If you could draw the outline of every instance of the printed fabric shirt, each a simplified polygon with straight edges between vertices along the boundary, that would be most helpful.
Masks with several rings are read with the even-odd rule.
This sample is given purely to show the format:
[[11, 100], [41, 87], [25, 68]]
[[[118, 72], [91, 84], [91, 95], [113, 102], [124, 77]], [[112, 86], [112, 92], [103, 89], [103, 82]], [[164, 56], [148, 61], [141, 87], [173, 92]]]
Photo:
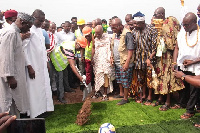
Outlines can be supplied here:
[[180, 90], [184, 88], [184, 86], [182, 80], [175, 78], [174, 73], [171, 67], [172, 67], [173, 57], [173, 52], [174, 48], [177, 43], [177, 34], [179, 33], [180, 29], [180, 25], [178, 21], [175, 17], [169, 16], [171, 17], [167, 17], [163, 22], [163, 25], [161, 34], [165, 44], [166, 52], [163, 52], [161, 57], [156, 56], [155, 71], [157, 75], [157, 82], [158, 80], [157, 86], [152, 87], [155, 89], [154, 92], [156, 94], [163, 94], [163, 95]]
[[157, 31], [153, 28], [146, 24], [146, 25], [145, 29], [141, 31], [137, 30], [132, 31], [133, 43], [128, 43], [127, 45], [127, 49], [130, 50], [134, 50], [134, 53], [133, 53], [135, 56], [134, 61], [134, 65], [135, 63], [134, 69], [138, 69], [145, 70], [146, 68], [146, 64], [145, 62], [149, 57], [156, 49], [157, 37]]

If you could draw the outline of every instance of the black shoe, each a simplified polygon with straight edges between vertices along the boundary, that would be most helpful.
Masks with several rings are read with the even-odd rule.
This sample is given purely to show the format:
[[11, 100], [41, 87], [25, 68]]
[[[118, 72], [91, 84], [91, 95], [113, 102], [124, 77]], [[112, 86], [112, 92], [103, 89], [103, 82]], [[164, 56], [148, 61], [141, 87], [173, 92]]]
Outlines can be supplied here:
[[58, 101], [64, 104], [68, 103], [67, 102], [64, 98], [60, 99]]
[[122, 105], [130, 102], [128, 101], [130, 100], [125, 100], [123, 99], [116, 104], [118, 105]]
[[57, 89], [56, 91], [52, 91], [53, 96], [57, 96]]
[[70, 89], [66, 90], [66, 92], [72, 93], [75, 92], [73, 93], [77, 92], [73, 89]]
[[77, 89], [77, 87], [78, 86], [74, 85], [69, 86], [74, 89]]

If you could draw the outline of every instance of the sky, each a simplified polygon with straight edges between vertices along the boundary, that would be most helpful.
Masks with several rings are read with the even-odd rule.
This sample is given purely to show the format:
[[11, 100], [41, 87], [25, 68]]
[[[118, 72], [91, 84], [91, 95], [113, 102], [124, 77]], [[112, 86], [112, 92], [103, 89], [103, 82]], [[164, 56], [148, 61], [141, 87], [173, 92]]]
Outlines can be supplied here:
[[[66, 21], [70, 21], [71, 17], [75, 16], [79, 18], [83, 18], [87, 22], [91, 21], [97, 18], [106, 19], [107, 21], [113, 16], [117, 16], [122, 19], [122, 22], [125, 23], [124, 19], [126, 14], [134, 14], [140, 10], [145, 15], [146, 23], [150, 23], [152, 17], [156, 8], [160, 7], [164, 7], [166, 11], [166, 16], [172, 16], [176, 17], [180, 22], [181, 18], [181, 5], [180, 0], [0, 0], [0, 10], [4, 11], [8, 9], [15, 9], [16, 11], [29, 13], [30, 15], [36, 9], [40, 9], [44, 11], [46, 19], [56, 23], [58, 27], [62, 23]], [[185, 0], [185, 6], [188, 11], [192, 12], [197, 13], [197, 7], [200, 3], [200, 0]]]

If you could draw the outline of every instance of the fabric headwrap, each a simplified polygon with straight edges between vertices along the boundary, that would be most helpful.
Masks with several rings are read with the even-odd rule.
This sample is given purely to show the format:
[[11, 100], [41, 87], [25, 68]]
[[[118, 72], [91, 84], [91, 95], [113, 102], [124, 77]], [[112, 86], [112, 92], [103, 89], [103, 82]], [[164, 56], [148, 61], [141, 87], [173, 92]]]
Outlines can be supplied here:
[[25, 13], [19, 12], [18, 14], [18, 18], [19, 18], [25, 21], [33, 23], [35, 19], [34, 17], [30, 15]]
[[145, 15], [143, 14], [139, 11], [138, 13], [137, 11], [137, 13], [133, 15], [133, 19], [136, 21], [145, 21]]

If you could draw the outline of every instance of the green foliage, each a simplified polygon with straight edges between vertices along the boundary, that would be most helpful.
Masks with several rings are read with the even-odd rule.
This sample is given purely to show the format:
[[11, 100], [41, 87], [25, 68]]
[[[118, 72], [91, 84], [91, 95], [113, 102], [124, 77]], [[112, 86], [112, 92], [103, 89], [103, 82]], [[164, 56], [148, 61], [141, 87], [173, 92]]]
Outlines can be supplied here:
[[151, 132], [155, 133], [159, 132], [160, 133], [168, 133], [168, 132], [172, 133], [183, 132], [181, 133], [189, 132], [193, 133], [200, 132], [200, 130], [194, 127], [193, 124], [194, 122], [198, 122], [199, 114], [195, 115], [195, 117], [190, 120], [180, 120], [180, 115], [184, 114], [186, 109], [181, 109], [173, 110], [171, 109], [167, 111], [159, 111], [158, 108], [160, 107], [155, 107], [142, 105], [131, 100], [130, 103], [120, 106], [115, 104], [119, 101], [114, 101], [102, 102], [96, 103], [92, 103], [92, 113], [88, 122], [83, 126], [79, 126], [75, 124], [77, 114], [82, 105], [81, 103], [64, 105], [56, 105], [54, 113], [46, 119], [46, 129], [47, 133], [73, 133], [77, 132], [88, 133], [97, 133], [98, 130], [101, 124], [106, 123], [110, 123], [115, 126], [117, 133], [130, 133], [134, 131], [134, 133], [138, 132], [139, 133]]

